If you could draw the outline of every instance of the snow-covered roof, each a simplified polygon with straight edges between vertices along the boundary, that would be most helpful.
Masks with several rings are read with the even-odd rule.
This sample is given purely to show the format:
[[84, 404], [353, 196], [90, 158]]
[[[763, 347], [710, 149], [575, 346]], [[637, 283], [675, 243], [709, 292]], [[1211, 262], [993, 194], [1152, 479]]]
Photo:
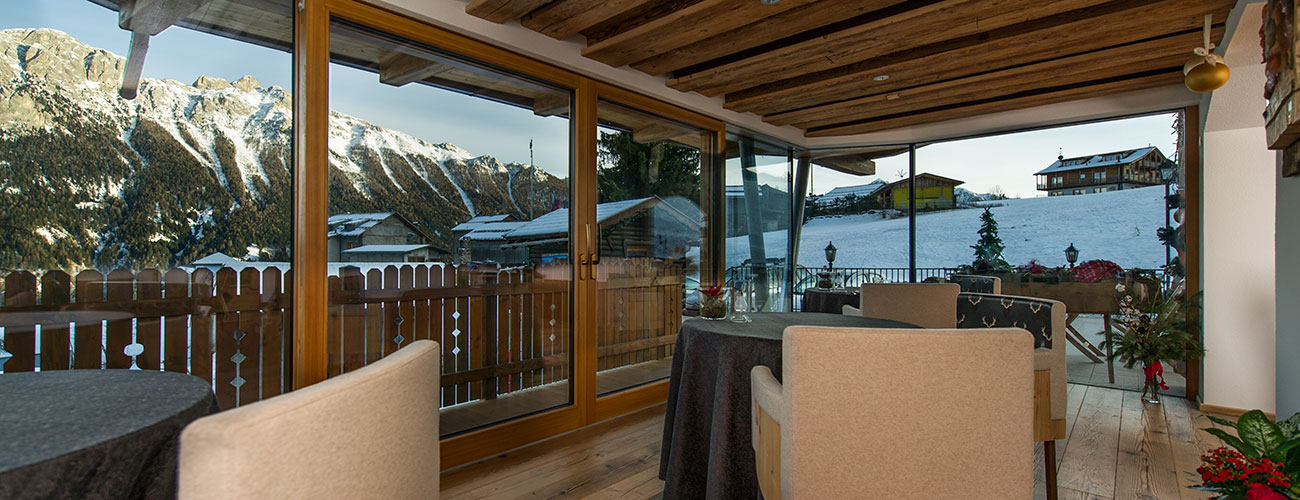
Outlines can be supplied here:
[[836, 201], [851, 194], [860, 198], [870, 196], [887, 183], [883, 179], [878, 179], [867, 184], [851, 186], [842, 186], [834, 188], [818, 198], [819, 202], [825, 202]]
[[486, 224], [509, 221], [514, 217], [510, 214], [499, 214], [497, 215], [481, 215], [473, 217], [468, 220], [453, 227], [451, 231], [472, 231]]
[[493, 222], [481, 224], [461, 238], [478, 241], [497, 241], [505, 239], [505, 234], [510, 231], [529, 224], [527, 221], [506, 221], [502, 222]]
[[192, 265], [201, 266], [220, 266], [243, 262], [230, 256], [220, 252], [216, 252], [193, 262]]
[[405, 253], [429, 247], [431, 245], [423, 244], [412, 244], [408, 245], [388, 244], [373, 244], [371, 245], [364, 245], [341, 251], [344, 253], [354, 254], [359, 253]]
[[1083, 169], [1129, 164], [1139, 160], [1151, 152], [1159, 149], [1153, 147], [1142, 148], [1071, 158], [1060, 158], [1044, 169], [1034, 175], [1039, 175]]
[[331, 216], [327, 219], [328, 232], [326, 237], [345, 236], [357, 236], [395, 214], [391, 212], [381, 212], [379, 213], [354, 213], [338, 214]]
[[[596, 217], [598, 225], [602, 228], [618, 222], [638, 213], [658, 207], [667, 215], [684, 223], [702, 224], [698, 209], [693, 216], [676, 207], [680, 202], [665, 201], [653, 196], [649, 197], [596, 204]], [[567, 208], [560, 208], [537, 218], [518, 228], [511, 230], [504, 235], [505, 239], [520, 240], [569, 235], [569, 216]]]

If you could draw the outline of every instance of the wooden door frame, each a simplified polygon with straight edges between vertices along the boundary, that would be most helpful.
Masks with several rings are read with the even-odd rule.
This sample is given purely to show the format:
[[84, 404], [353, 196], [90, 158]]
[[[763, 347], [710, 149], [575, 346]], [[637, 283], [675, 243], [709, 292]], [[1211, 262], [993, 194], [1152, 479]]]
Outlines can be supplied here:
[[[580, 209], [596, 205], [596, 139], [598, 99], [605, 98], [648, 112], [715, 132], [714, 150], [705, 157], [715, 175], [706, 185], [717, 201], [705, 195], [707, 220], [721, 221], [723, 169], [721, 159], [725, 144], [724, 122], [467, 37], [360, 0], [300, 0], [294, 22], [294, 105], [295, 109], [293, 299], [293, 377], [295, 390], [326, 379], [328, 315], [326, 232], [328, 197], [329, 41], [332, 19], [342, 20], [571, 89], [573, 97], [571, 111], [571, 222], [570, 254], [574, 267], [571, 304], [573, 357], [570, 404], [440, 440], [441, 466], [448, 469], [665, 401], [667, 380], [639, 386], [598, 398], [596, 394], [596, 282], [592, 263], [584, 272], [582, 260], [594, 253], [595, 238], [576, 229], [596, 225], [594, 210]], [[711, 223], [701, 258], [702, 279], [721, 280], [722, 241], [723, 226]]]

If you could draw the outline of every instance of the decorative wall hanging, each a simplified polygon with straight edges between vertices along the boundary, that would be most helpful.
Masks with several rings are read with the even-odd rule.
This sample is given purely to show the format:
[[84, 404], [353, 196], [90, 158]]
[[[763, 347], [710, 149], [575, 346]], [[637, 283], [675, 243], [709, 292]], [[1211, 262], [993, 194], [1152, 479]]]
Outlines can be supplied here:
[[1265, 5], [1260, 33], [1266, 77], [1264, 95], [1267, 101], [1264, 117], [1266, 125], [1267, 143], [1270, 149], [1281, 150], [1282, 176], [1288, 177], [1297, 175], [1300, 171], [1300, 144], [1296, 144], [1300, 136], [1300, 113], [1295, 110], [1294, 98], [1298, 79], [1296, 57], [1296, 0], [1269, 0]]

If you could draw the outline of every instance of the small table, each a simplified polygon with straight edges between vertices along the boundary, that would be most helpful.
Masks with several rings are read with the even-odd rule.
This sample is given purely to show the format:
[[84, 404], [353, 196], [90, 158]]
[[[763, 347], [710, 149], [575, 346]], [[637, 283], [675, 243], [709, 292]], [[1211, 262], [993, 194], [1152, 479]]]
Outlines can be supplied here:
[[0, 498], [72, 498], [175, 499], [179, 436], [185, 424], [219, 410], [208, 382], [180, 373], [122, 370], [67, 370], [0, 374], [0, 494]]
[[804, 290], [801, 312], [828, 313], [841, 314], [844, 305], [850, 305], [854, 307], [860, 307], [859, 290], [842, 288], [834, 289], [811, 289]]
[[749, 313], [752, 323], [690, 319], [682, 323], [673, 358], [666, 410], [659, 477], [665, 480], [663, 498], [668, 499], [754, 499], [759, 494], [751, 434], [750, 370], [757, 365], [769, 366], [780, 379], [782, 363], [782, 333], [790, 325], [891, 328], [918, 328], [911, 324], [888, 320], [826, 313]]

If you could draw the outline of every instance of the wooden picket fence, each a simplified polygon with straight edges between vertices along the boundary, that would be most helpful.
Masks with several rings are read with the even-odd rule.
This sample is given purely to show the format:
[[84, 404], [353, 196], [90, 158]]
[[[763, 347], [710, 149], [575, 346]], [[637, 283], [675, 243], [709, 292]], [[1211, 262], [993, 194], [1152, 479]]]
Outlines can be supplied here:
[[[0, 335], [5, 349], [13, 354], [4, 371], [134, 368], [188, 373], [211, 382], [221, 407], [230, 408], [287, 392], [291, 385], [291, 272], [250, 267], [242, 269], [113, 271], [107, 275], [91, 270], [73, 276], [54, 270], [39, 277], [21, 270], [5, 277], [0, 317]], [[440, 341], [443, 356], [442, 406], [492, 399], [519, 390], [567, 380], [570, 375], [570, 269], [563, 263], [528, 268], [503, 270], [433, 265], [394, 265], [366, 271], [348, 266], [329, 278], [328, 374], [332, 376], [360, 368], [420, 338]], [[644, 259], [608, 260], [598, 267], [603, 305], [599, 325], [599, 366], [602, 370], [669, 357], [681, 319], [682, 277], [680, 268]]]

